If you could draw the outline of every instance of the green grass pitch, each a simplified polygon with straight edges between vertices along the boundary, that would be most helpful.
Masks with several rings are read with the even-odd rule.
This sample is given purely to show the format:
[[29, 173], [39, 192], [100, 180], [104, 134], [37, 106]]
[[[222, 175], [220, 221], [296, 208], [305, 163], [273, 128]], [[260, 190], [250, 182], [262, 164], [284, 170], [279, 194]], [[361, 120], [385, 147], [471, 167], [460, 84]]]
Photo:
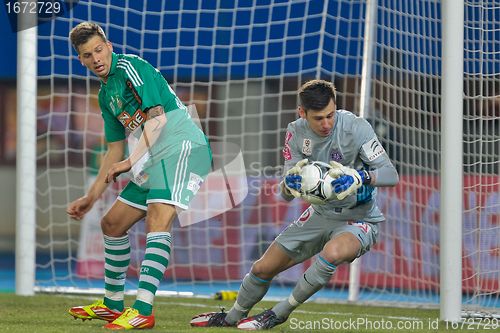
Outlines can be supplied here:
[[[305, 304], [295, 311], [286, 323], [274, 328], [271, 332], [499, 332], [500, 328], [487, 323], [469, 322], [454, 328], [438, 320], [439, 315], [438, 310], [429, 310], [406, 308], [397, 308], [315, 303], [310, 302]], [[18, 296], [11, 294], [0, 294], [0, 332], [46, 333], [67, 332], [75, 333], [82, 332], [107, 332], [102, 327], [105, 322], [97, 320], [87, 321], [75, 320], [66, 312], [70, 306], [89, 304], [95, 298], [73, 295], [54, 295]], [[157, 297], [155, 304], [156, 326], [147, 332], [189, 332], [194, 333], [215, 332], [242, 332], [232, 328], [193, 328], [188, 324], [192, 316], [203, 312], [216, 311], [222, 306], [230, 309], [232, 302], [198, 298]], [[274, 302], [260, 302], [251, 313], [256, 313], [273, 306]], [[127, 298], [126, 305], [133, 303], [133, 298]]]

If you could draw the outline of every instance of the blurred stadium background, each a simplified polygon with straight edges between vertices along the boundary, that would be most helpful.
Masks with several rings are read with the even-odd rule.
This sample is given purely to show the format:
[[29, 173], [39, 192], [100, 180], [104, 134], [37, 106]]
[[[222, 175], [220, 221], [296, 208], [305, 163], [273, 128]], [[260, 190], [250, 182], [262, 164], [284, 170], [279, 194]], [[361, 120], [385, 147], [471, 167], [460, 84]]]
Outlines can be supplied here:
[[[62, 291], [101, 288], [102, 246], [98, 224], [99, 217], [112, 201], [120, 186], [113, 187], [84, 223], [70, 221], [63, 212], [67, 203], [82, 194], [96, 169], [103, 148], [102, 125], [96, 95], [99, 84], [80, 64], [67, 38], [70, 28], [84, 20], [100, 22], [117, 52], [137, 54], [158, 68], [186, 104], [196, 104], [202, 126], [212, 142], [231, 143], [241, 148], [245, 164], [249, 192], [244, 201], [226, 213], [187, 228], [177, 227], [174, 233], [174, 255], [162, 291], [209, 296], [219, 289], [236, 289], [239, 281], [276, 235], [305, 207], [282, 202], [276, 192], [276, 184], [282, 172], [281, 150], [287, 123], [296, 119], [297, 89], [308, 79], [321, 78], [333, 81], [338, 89], [338, 106], [369, 118], [401, 175], [401, 183], [394, 189], [379, 190], [379, 202], [387, 217], [377, 246], [361, 260], [359, 302], [437, 307], [439, 300], [440, 169], [441, 165], [442, 3], [436, 0], [396, 1], [354, 1], [340, 0], [138, 1], [80, 1], [62, 16], [38, 25], [38, 77], [36, 156], [37, 164], [36, 290]], [[500, 122], [500, 1], [465, 1], [463, 87], [463, 113], [463, 193], [462, 288], [465, 308], [498, 312], [500, 287], [500, 180], [499, 176]], [[16, 101], [15, 46], [0, 54], [0, 83], [0, 179], [6, 188], [15, 190], [16, 123], [24, 110], [13, 111]], [[14, 196], [7, 190], [1, 200], [3, 216], [0, 227], [1, 273], [6, 278], [1, 290], [13, 291], [13, 260], [15, 224]], [[341, 301], [348, 299], [349, 266], [343, 266], [318, 298]], [[307, 262], [277, 277], [271, 296], [284, 296], [306, 266]], [[128, 287], [133, 288], [144, 240], [140, 224], [132, 231], [135, 249]], [[6, 45], [16, 45], [16, 36], [10, 29], [7, 17], [0, 16]], [[370, 13], [368, 3], [377, 4]], [[367, 43], [368, 30], [373, 36]]]

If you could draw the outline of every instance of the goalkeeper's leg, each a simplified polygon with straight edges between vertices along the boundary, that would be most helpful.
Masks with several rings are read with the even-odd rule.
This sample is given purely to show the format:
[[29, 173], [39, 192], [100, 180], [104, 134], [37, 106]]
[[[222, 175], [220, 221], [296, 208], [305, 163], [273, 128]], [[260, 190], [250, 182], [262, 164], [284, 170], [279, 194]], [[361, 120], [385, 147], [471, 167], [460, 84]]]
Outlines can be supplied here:
[[250, 272], [244, 277], [238, 293], [237, 299], [232, 307], [228, 312], [224, 312], [224, 308], [219, 312], [209, 312], [200, 314], [193, 317], [190, 322], [191, 326], [200, 327], [219, 327], [236, 326], [239, 320], [247, 316], [248, 313], [253, 306], [260, 301], [267, 292], [269, 288], [271, 280], [269, 279], [262, 279]]
[[[327, 284], [330, 280], [335, 271], [337, 266], [343, 263], [350, 262], [370, 248], [363, 247], [359, 239], [350, 231], [339, 234], [327, 242], [312, 265], [306, 271], [299, 280], [296, 285], [289, 298], [275, 305], [272, 310], [278, 318], [286, 319], [291, 313], [294, 310]], [[355, 228], [356, 227], [347, 226], [347, 228]], [[370, 245], [372, 243], [367, 241]]]
[[300, 278], [290, 296], [285, 300], [275, 305], [271, 310], [267, 310], [254, 316], [244, 319], [239, 322], [237, 327], [241, 329], [252, 330], [269, 329], [285, 322], [293, 310], [303, 303], [324, 286], [328, 283], [338, 264], [347, 261], [353, 260], [359, 252], [360, 248], [359, 242], [353, 234], [344, 233], [336, 238], [327, 242], [320, 254], [313, 263]]
[[191, 325], [200, 327], [213, 326], [235, 326], [243, 318], [245, 318], [253, 306], [261, 300], [268, 291], [272, 278], [279, 273], [294, 265], [295, 261], [274, 241], [262, 257], [254, 263], [250, 272], [245, 276], [239, 289], [237, 299], [232, 307], [227, 313], [223, 312], [217, 312], [205, 313], [195, 316], [191, 321]]
[[239, 290], [237, 299], [233, 306], [228, 313], [226, 320], [230, 323], [236, 323], [247, 315], [253, 306], [257, 303], [264, 297], [268, 290], [272, 279], [281, 272], [296, 264], [294, 260], [274, 241], [261, 258], [254, 263], [249, 274], [246, 275]]

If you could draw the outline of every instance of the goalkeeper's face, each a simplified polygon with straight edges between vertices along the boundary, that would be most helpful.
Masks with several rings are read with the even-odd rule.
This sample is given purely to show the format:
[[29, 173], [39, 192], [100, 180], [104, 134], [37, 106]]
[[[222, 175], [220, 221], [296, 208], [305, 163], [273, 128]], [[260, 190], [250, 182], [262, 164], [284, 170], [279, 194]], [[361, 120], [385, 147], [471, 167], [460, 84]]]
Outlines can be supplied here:
[[333, 128], [335, 111], [336, 107], [334, 101], [330, 100], [329, 104], [325, 108], [321, 110], [306, 110], [302, 107], [299, 107], [299, 114], [301, 118], [306, 119], [308, 123], [311, 130], [319, 136], [325, 137], [329, 136]]
[[79, 59], [84, 66], [85, 66], [97, 76], [104, 81], [106, 81], [108, 75], [111, 67], [112, 59], [112, 46], [109, 41], [105, 41], [99, 36], [92, 36], [86, 43], [82, 44], [78, 47]]

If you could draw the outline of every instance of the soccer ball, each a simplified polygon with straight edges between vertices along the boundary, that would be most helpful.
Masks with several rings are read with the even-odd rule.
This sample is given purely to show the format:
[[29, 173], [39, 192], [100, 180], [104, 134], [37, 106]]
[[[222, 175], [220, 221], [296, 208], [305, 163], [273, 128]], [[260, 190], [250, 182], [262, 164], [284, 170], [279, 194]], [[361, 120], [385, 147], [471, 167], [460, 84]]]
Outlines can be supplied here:
[[300, 174], [302, 178], [300, 191], [303, 199], [312, 204], [325, 204], [332, 196], [332, 188], [331, 183], [333, 179], [327, 172], [332, 168], [329, 164], [319, 161], [313, 161], [303, 167]]

